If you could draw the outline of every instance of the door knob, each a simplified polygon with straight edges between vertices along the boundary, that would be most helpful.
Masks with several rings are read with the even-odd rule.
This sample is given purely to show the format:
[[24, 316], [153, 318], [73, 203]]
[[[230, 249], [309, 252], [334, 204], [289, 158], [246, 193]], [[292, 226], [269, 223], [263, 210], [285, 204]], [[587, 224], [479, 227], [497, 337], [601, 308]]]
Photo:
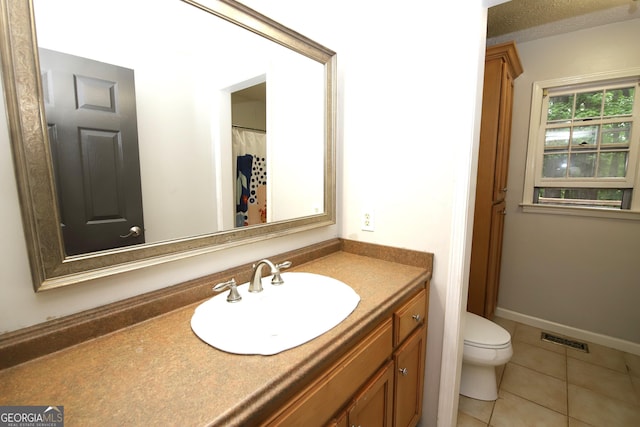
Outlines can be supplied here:
[[138, 237], [141, 235], [142, 231], [142, 229], [138, 226], [133, 226], [129, 229], [129, 233], [125, 235], [120, 235], [121, 238]]

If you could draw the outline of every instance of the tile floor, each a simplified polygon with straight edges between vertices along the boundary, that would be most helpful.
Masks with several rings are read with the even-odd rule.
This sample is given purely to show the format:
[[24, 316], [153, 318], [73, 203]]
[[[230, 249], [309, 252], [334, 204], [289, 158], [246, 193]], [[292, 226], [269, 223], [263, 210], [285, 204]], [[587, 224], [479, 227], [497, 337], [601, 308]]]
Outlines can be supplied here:
[[510, 362], [503, 367], [498, 368], [499, 396], [495, 402], [487, 402], [471, 399], [461, 395], [458, 410], [458, 427], [492, 426], [497, 427], [539, 426], [548, 427], [562, 426], [567, 427], [599, 426], [606, 427], [640, 427], [640, 356], [589, 343], [589, 354], [560, 345], [541, 341], [541, 330], [530, 326], [496, 317], [495, 321], [511, 332], [514, 354]]

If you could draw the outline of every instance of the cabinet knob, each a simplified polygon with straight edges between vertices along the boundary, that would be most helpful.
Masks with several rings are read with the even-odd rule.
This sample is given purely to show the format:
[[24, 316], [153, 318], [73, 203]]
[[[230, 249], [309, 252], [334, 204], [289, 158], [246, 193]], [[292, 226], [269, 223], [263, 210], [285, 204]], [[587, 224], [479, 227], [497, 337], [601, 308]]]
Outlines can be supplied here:
[[421, 318], [422, 317], [418, 314], [414, 314], [412, 317], [416, 322], [420, 322]]
[[504, 187], [504, 189], [503, 187], [501, 191], [505, 193], [507, 192], [507, 187]]
[[408, 375], [408, 371], [407, 368], [400, 368], [398, 369], [400, 373], [404, 376], [407, 376]]

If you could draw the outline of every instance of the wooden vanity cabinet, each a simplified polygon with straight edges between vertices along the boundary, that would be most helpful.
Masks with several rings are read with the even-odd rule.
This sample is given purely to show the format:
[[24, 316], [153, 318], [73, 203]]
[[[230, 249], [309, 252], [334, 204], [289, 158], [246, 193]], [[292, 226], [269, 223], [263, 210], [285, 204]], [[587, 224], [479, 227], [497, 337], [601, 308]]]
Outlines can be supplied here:
[[413, 427], [421, 417], [426, 344], [428, 294], [424, 288], [403, 304], [351, 350], [293, 398], [262, 425], [271, 426], [323, 426], [348, 427], [352, 426], [373, 427]]
[[394, 353], [393, 361], [388, 362], [369, 382], [359, 393], [351, 406], [329, 425], [335, 427], [365, 426], [370, 427], [407, 427], [417, 425], [422, 412], [422, 406], [426, 335], [426, 328], [422, 326]]
[[356, 395], [362, 386], [388, 358], [392, 350], [392, 333], [391, 320], [387, 319], [361, 341], [351, 350], [300, 392], [275, 414], [263, 425], [284, 427], [313, 426], [319, 426], [326, 425], [339, 410]]

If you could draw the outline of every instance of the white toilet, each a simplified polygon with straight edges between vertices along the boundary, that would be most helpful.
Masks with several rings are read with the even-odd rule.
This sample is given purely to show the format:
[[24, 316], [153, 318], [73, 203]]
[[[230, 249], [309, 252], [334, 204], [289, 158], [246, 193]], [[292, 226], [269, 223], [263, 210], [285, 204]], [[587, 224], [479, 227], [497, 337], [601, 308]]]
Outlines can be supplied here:
[[488, 401], [492, 401], [497, 399], [496, 367], [508, 363], [513, 353], [510, 334], [502, 327], [487, 319], [472, 313], [466, 312], [464, 336], [463, 358], [461, 375], [460, 394], [471, 398]]

